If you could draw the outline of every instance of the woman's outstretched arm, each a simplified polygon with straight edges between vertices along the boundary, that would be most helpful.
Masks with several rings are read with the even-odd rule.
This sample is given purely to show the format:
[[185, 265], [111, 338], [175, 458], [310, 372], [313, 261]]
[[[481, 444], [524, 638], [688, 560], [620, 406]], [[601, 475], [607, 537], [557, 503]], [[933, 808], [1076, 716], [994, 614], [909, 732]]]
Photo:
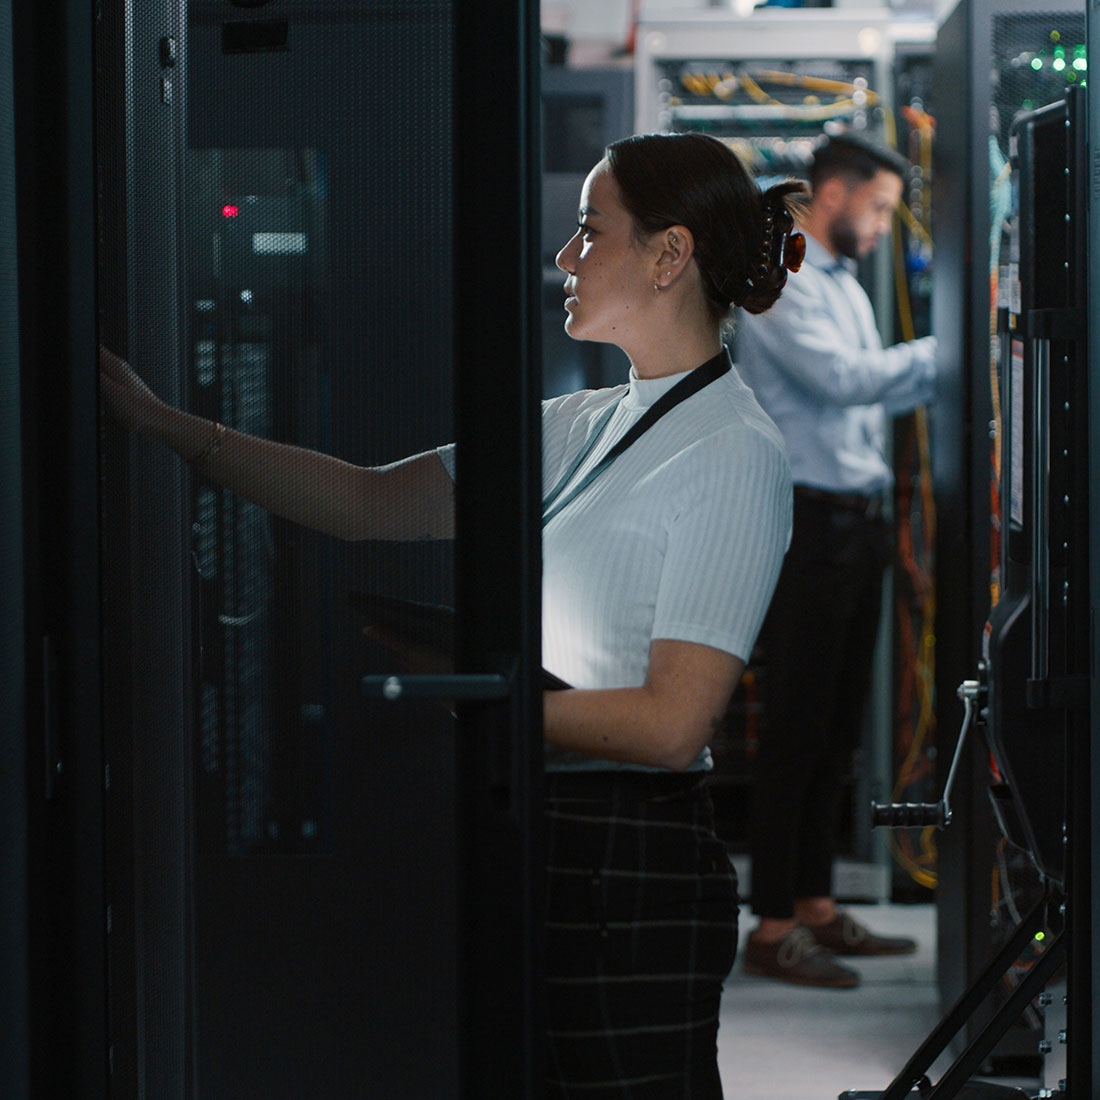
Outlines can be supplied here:
[[100, 387], [108, 405], [127, 428], [167, 445], [208, 479], [295, 523], [347, 540], [408, 540], [453, 538], [454, 528], [454, 486], [437, 453], [429, 452], [380, 467], [360, 467], [315, 451], [253, 437], [171, 406], [157, 398], [124, 360], [106, 349], [100, 349]]

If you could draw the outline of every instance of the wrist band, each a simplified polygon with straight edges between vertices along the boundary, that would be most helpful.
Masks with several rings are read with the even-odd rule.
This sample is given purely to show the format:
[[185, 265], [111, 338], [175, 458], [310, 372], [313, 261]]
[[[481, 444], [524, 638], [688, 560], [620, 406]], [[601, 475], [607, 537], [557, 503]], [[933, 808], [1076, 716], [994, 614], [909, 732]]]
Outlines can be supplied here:
[[223, 437], [226, 431], [225, 426], [219, 422], [215, 422], [209, 440], [203, 449], [192, 461], [193, 464], [197, 464], [215, 456], [220, 448]]

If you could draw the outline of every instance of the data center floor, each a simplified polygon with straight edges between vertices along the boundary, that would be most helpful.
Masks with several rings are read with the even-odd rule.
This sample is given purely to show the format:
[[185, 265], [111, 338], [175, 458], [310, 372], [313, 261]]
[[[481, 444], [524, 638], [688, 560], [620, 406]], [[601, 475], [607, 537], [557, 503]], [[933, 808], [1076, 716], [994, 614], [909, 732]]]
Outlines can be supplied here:
[[[741, 953], [723, 994], [719, 1040], [719, 1057], [726, 1100], [835, 1100], [844, 1090], [884, 1090], [941, 1018], [936, 972], [936, 913], [933, 905], [851, 904], [848, 908], [877, 933], [913, 936], [920, 946], [913, 956], [847, 960], [862, 974], [862, 984], [852, 991], [807, 988], [745, 975], [739, 966], [746, 936], [756, 922], [746, 906], [742, 907]], [[953, 1059], [947, 1054], [933, 1065], [930, 1077], [934, 1083]], [[1037, 1088], [1037, 1082], [997, 1077], [997, 1084]]]

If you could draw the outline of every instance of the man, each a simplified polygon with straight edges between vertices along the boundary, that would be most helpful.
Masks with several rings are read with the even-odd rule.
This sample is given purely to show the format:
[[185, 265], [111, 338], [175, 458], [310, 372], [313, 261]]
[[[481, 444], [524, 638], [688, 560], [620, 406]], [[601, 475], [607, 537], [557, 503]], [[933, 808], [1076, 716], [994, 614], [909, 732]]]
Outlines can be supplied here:
[[737, 367], [786, 439], [795, 487], [793, 540], [761, 635], [765, 721], [755, 765], [750, 835], [752, 908], [760, 920], [745, 951], [745, 972], [808, 985], [846, 988], [859, 984], [859, 973], [838, 961], [836, 955], [906, 954], [916, 950], [913, 940], [876, 936], [835, 905], [831, 878], [843, 772], [858, 744], [869, 689], [888, 539], [881, 509], [893, 475], [883, 453], [886, 419], [932, 400], [935, 380], [935, 342], [932, 336], [883, 349], [868, 297], [852, 273], [855, 261], [869, 254], [889, 228], [909, 168], [903, 158], [859, 136], [844, 135], [828, 139], [816, 152], [810, 176], [812, 196], [801, 228], [807, 240], [806, 261], [775, 306], [762, 316], [743, 316], [737, 336]]

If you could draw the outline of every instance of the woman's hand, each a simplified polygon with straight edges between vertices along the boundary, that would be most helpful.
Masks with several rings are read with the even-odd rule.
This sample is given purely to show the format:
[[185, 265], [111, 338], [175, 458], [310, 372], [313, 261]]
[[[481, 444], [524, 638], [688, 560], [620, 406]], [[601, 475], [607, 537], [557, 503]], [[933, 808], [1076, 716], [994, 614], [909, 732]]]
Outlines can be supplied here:
[[433, 450], [381, 467], [358, 467], [322, 453], [245, 434], [161, 401], [123, 359], [102, 346], [99, 352], [100, 389], [107, 407], [126, 427], [173, 450], [187, 462], [196, 464], [202, 476], [286, 519], [306, 527], [350, 541], [370, 539], [401, 541], [454, 538], [454, 484], [439, 456]]
[[165, 405], [138, 376], [125, 360], [101, 345], [99, 352], [99, 371], [100, 391], [110, 412], [127, 428], [142, 433], [148, 431]]

